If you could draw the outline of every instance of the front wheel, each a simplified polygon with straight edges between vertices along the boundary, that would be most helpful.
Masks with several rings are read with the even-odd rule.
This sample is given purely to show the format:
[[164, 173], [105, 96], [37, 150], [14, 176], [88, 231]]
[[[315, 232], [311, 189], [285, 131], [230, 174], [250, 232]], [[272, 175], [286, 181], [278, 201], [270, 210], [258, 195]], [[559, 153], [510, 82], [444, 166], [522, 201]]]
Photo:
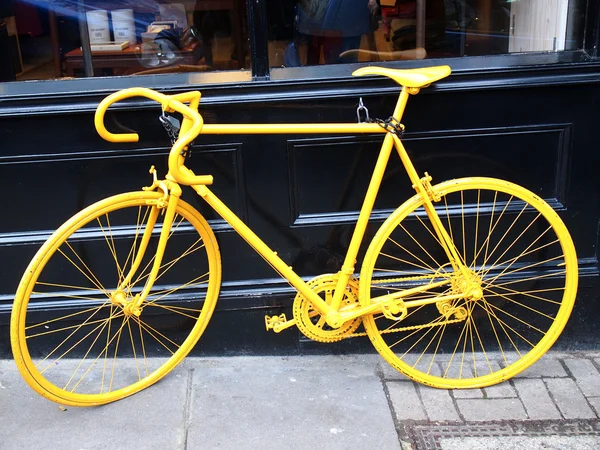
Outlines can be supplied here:
[[215, 307], [220, 286], [221, 268], [217, 242], [207, 222], [192, 206], [180, 199], [155, 284], [136, 312], [127, 307], [143, 288], [154, 261], [163, 215], [157, 204], [162, 195], [156, 192], [132, 192], [111, 197], [89, 206], [62, 225], [39, 250], [29, 265], [18, 288], [11, 317], [11, 343], [16, 363], [24, 379], [36, 392], [53, 401], [74, 406], [88, 406], [108, 403], [130, 395], [156, 382], [173, 369], [191, 350], [205, 329]]
[[[442, 199], [433, 205], [467, 271], [455, 272], [423, 207], [423, 199], [417, 194], [399, 208], [382, 224], [367, 251], [360, 276], [360, 300], [363, 307], [376, 301], [377, 297], [413, 287], [437, 283], [439, 287], [402, 297], [408, 313], [399, 321], [378, 313], [362, 319], [367, 332], [377, 351], [395, 368], [416, 381], [439, 388], [471, 388], [488, 386], [505, 380], [521, 372], [541, 357], [557, 339], [566, 324], [575, 300], [578, 278], [576, 253], [571, 237], [559, 216], [547, 203], [526, 189], [505, 181], [488, 178], [464, 178], [433, 186]], [[447, 299], [424, 304], [426, 300], [462, 294], [467, 286], [476, 294], [456, 299]], [[420, 306], [409, 305], [420, 300]]]

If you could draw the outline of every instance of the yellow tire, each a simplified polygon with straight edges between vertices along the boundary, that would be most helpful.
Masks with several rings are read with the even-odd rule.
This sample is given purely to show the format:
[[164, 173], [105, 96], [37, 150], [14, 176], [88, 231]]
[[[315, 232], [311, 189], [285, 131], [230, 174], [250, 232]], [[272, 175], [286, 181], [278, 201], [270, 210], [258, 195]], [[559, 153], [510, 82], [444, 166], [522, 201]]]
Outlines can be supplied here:
[[[156, 212], [156, 200], [162, 196], [156, 192], [133, 192], [114, 196], [91, 205], [67, 221], [44, 243], [27, 268], [18, 288], [11, 316], [11, 343], [15, 360], [24, 379], [39, 394], [58, 403], [75, 406], [88, 406], [104, 404], [129, 396], [151, 385], [169, 373], [192, 349], [205, 329], [216, 305], [221, 279], [221, 267], [217, 241], [207, 222], [192, 206], [180, 199], [157, 279], [148, 296], [141, 306], [139, 316], [127, 311], [123, 303], [115, 302], [113, 294], [131, 270], [138, 255], [141, 263], [122, 291], [122, 299], [132, 299], [142, 289], [153, 262], [163, 215]], [[140, 251], [146, 225], [153, 212], [158, 217], [149, 238], [145, 253]]]
[[[408, 307], [406, 316], [400, 320], [390, 319], [379, 313], [364, 317], [363, 322], [372, 343], [385, 360], [408, 377], [427, 385], [440, 388], [474, 388], [487, 386], [504, 381], [523, 371], [537, 360], [553, 345], [566, 324], [575, 300], [578, 280], [577, 257], [571, 237], [557, 213], [537, 195], [515, 184], [491, 178], [464, 178], [438, 184], [433, 190], [442, 196], [435, 208], [459, 255], [469, 270], [469, 277], [454, 272], [418, 196], [413, 197], [400, 207], [384, 222], [367, 250], [361, 271], [359, 296], [362, 306], [373, 304], [378, 296], [425, 284], [447, 281], [443, 286], [402, 298]], [[410, 302], [460, 294], [466, 284], [482, 294], [411, 307]]]

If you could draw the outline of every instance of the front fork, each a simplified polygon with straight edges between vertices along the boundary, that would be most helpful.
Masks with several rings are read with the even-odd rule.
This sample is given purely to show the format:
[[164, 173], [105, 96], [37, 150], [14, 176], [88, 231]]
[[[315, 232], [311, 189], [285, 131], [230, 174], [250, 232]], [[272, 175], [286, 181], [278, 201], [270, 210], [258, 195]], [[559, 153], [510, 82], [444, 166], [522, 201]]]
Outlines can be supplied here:
[[[137, 316], [141, 315], [141, 307], [153, 286], [158, 276], [168, 239], [169, 239], [177, 205], [182, 193], [180, 186], [167, 173], [166, 180], [157, 181], [156, 172], [153, 166], [150, 170], [154, 177], [153, 185], [142, 189], [149, 191], [159, 188], [163, 193], [163, 197], [157, 200], [150, 212], [138, 250], [130, 269], [112, 296], [113, 303], [122, 305], [125, 313]], [[127, 288], [140, 266], [161, 210], [165, 213], [161, 232], [152, 267], [142, 290], [131, 299], [126, 296]]]

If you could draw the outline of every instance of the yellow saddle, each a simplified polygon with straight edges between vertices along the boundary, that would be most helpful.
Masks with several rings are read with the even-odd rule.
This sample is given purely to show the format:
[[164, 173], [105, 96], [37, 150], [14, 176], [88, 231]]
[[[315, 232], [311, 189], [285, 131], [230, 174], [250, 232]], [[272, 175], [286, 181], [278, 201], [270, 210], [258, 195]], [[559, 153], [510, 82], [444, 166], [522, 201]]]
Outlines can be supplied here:
[[376, 75], [387, 76], [403, 86], [414, 88], [421, 88], [448, 76], [451, 72], [451, 66], [445, 65], [443, 66], [437, 66], [413, 69], [393, 69], [374, 66], [364, 67], [357, 70], [352, 73], [353, 76]]

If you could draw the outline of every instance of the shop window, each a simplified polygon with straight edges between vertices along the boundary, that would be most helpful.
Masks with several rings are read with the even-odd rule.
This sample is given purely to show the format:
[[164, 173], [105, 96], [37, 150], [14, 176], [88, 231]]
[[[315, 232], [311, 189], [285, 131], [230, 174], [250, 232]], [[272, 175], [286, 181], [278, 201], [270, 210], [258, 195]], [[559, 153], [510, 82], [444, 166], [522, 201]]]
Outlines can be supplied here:
[[[0, 52], [11, 52], [12, 74], [4, 74], [2, 81], [19, 81], [94, 76], [109, 76], [237, 70], [250, 68], [245, 0], [174, 0], [170, 1], [140, 0], [86, 0], [84, 4], [77, 0], [0, 0], [0, 21], [7, 23], [9, 36]], [[85, 41], [89, 39], [89, 47]]]
[[585, 3], [578, 0], [298, 0], [267, 0], [267, 14], [269, 26], [269, 58], [271, 67], [287, 67], [324, 64], [492, 55], [529, 52], [554, 52], [582, 48], [583, 26], [581, 19], [585, 12]]

